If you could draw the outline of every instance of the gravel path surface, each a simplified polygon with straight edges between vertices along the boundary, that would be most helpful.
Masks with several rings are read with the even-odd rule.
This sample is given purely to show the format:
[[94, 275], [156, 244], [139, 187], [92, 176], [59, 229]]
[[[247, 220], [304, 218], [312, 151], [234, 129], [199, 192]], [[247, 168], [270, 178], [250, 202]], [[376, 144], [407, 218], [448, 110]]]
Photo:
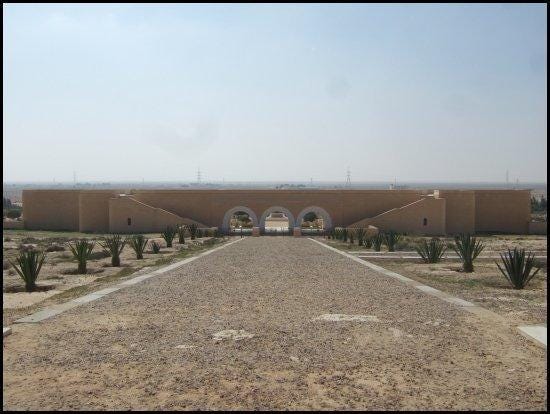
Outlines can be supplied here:
[[4, 341], [3, 407], [9, 409], [397, 409], [545, 409], [545, 350], [517, 334], [512, 327], [493, 326], [450, 304], [366, 268], [305, 238], [262, 237], [247, 239], [170, 272], [109, 295], [98, 301], [80, 306], [39, 325], [21, 327]]

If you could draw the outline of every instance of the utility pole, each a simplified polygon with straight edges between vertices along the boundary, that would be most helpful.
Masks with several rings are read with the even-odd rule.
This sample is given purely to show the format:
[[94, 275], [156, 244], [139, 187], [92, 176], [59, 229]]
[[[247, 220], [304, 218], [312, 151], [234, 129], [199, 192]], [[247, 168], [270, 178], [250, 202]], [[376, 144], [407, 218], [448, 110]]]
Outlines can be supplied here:
[[506, 185], [508, 188], [509, 184], [509, 170], [506, 170]]
[[74, 186], [76, 186], [77, 179], [76, 176], [77, 178], [76, 173], [76, 171], [73, 170], [73, 178]]
[[197, 172], [197, 183], [200, 184], [201, 184], [201, 177], [202, 179], [200, 167], [199, 165]]
[[346, 177], [346, 187], [351, 187], [351, 172], [349, 167], [347, 168]]

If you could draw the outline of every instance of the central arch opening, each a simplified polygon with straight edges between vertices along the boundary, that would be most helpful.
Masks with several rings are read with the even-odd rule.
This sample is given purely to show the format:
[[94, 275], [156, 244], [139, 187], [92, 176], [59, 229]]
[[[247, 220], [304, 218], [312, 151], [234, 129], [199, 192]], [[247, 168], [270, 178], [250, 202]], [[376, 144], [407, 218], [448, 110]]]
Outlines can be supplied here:
[[251, 215], [245, 211], [236, 211], [231, 215], [229, 222], [229, 232], [235, 234], [241, 234], [239, 233], [247, 234], [252, 233], [252, 228], [254, 225], [253, 219], [249, 216]]
[[278, 234], [285, 234], [289, 233], [290, 229], [290, 221], [288, 216], [284, 212], [280, 211], [273, 211], [265, 218], [265, 222], [264, 233], [267, 234], [277, 235]]

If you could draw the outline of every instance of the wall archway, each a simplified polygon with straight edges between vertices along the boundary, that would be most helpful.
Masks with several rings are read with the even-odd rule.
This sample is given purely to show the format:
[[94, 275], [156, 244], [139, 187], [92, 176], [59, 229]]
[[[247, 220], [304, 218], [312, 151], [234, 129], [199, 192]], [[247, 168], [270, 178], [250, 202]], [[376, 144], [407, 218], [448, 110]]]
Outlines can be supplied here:
[[222, 224], [222, 230], [225, 232], [230, 230], [230, 221], [234, 214], [241, 211], [247, 213], [252, 221], [254, 227], [258, 227], [258, 220], [256, 215], [254, 211], [247, 207], [243, 206], [238, 206], [232, 208], [225, 213]]
[[323, 220], [323, 224], [324, 230], [330, 230], [332, 227], [332, 220], [330, 216], [327, 211], [320, 207], [316, 206], [310, 206], [305, 208], [301, 211], [297, 217], [295, 222], [295, 226], [300, 226], [303, 219], [306, 214], [310, 212], [314, 212], [318, 216], [320, 216]]
[[271, 213], [276, 212], [281, 212], [283, 213], [287, 216], [290, 228], [294, 228], [295, 226], [295, 222], [294, 215], [286, 208], [278, 206], [274, 206], [269, 208], [264, 211], [261, 217], [259, 226], [260, 226], [261, 231], [265, 231], [265, 222], [267, 218]]

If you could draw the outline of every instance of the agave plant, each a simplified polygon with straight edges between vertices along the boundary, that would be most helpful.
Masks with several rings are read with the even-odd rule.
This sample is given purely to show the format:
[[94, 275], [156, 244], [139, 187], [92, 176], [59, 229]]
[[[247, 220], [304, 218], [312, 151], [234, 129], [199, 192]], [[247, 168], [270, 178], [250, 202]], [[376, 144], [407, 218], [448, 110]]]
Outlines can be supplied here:
[[361, 246], [363, 245], [363, 241], [366, 236], [367, 231], [363, 228], [358, 228], [356, 229], [355, 230], [355, 235], [357, 238], [358, 245]]
[[86, 274], [87, 270], [87, 261], [90, 257], [92, 253], [95, 243], [86, 239], [82, 239], [75, 242], [74, 245], [69, 242], [67, 244], [78, 264], [78, 274]]
[[100, 244], [104, 251], [111, 256], [111, 263], [114, 268], [120, 266], [120, 255], [126, 243], [126, 240], [123, 240], [119, 234], [115, 234], [111, 236], [104, 239], [103, 244], [101, 241]]
[[172, 243], [174, 238], [176, 234], [176, 230], [172, 227], [168, 225], [164, 231], [161, 235], [164, 239], [166, 242], [167, 247], [172, 247]]
[[479, 254], [483, 251], [484, 247], [483, 243], [470, 235], [471, 234], [461, 234], [455, 237], [455, 244], [453, 245], [453, 249], [458, 255], [461, 259], [463, 263], [463, 272], [473, 272], [474, 268], [473, 263]]
[[366, 234], [363, 240], [363, 245], [367, 248], [372, 248], [373, 244], [373, 238], [371, 236], [367, 235]]
[[381, 246], [384, 240], [384, 238], [383, 234], [379, 231], [376, 235], [372, 237], [372, 245], [375, 251], [379, 252], [381, 250]]
[[152, 250], [154, 254], [158, 254], [159, 253], [161, 248], [160, 244], [155, 241], [152, 241], [151, 244]]
[[[540, 268], [537, 264], [533, 253], [529, 252], [526, 257], [525, 249], [520, 249], [515, 248], [512, 252], [509, 248], [507, 253], [500, 255], [503, 264], [502, 268], [498, 262], [495, 262], [502, 273], [512, 285], [516, 289], [523, 289], [529, 282], [540, 270]], [[533, 272], [531, 271], [537, 269]]]
[[185, 243], [186, 227], [185, 225], [180, 225], [177, 227], [178, 241], [180, 244], [184, 244]]
[[187, 226], [187, 227], [191, 237], [191, 240], [195, 240], [196, 238], [198, 227], [195, 223], [193, 223]]
[[21, 251], [16, 259], [18, 266], [10, 260], [9, 261], [23, 280], [25, 284], [25, 290], [28, 292], [33, 292], [36, 288], [36, 282], [43, 263], [45, 259], [45, 253], [34, 250], [29, 250], [27, 251]]
[[437, 238], [432, 238], [429, 242], [424, 239], [417, 245], [415, 247], [416, 252], [419, 254], [425, 263], [436, 263], [440, 261], [442, 257], [446, 250], [446, 247], [444, 242]]
[[387, 247], [388, 247], [388, 251], [392, 252], [395, 251], [395, 247], [397, 243], [398, 243], [402, 236], [402, 235], [394, 231], [390, 230], [391, 231], [385, 232], [383, 234], [383, 240]]
[[131, 237], [129, 241], [131, 248], [135, 251], [137, 260], [138, 259], [143, 259], [143, 253], [145, 249], [148, 242], [148, 239], [146, 238], [142, 235], [136, 235], [132, 237]]

